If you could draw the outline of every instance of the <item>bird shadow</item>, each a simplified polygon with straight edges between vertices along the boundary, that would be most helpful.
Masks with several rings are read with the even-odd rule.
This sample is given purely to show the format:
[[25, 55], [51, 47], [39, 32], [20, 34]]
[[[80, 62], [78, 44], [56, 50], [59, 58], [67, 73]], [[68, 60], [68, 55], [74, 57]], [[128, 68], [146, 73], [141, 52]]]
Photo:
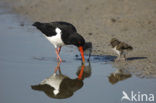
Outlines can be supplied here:
[[143, 59], [147, 59], [147, 57], [130, 57], [126, 59], [130, 61], [133, 60], [138, 60]]
[[[91, 55], [90, 59], [89, 60], [89, 61], [94, 62], [112, 62], [116, 59], [114, 58], [118, 58], [116, 56], [108, 55]], [[75, 60], [76, 59], [77, 60], [81, 60], [81, 56], [76, 56]], [[88, 58], [86, 55], [85, 58]]]
[[116, 57], [117, 59], [117, 56], [107, 55], [92, 55], [93, 61], [102, 61], [100, 62], [105, 61], [105, 62], [112, 61], [112, 63], [115, 59]]
[[[118, 56], [106, 55], [91, 55], [90, 60], [88, 61], [95, 62], [114, 62], [117, 57]], [[127, 61], [139, 60], [143, 59], [147, 59], [147, 57], [130, 57], [126, 59], [128, 60]], [[76, 56], [76, 60], [81, 60], [81, 57], [80, 56]], [[86, 58], [88, 57], [86, 56], [85, 56]]]
[[[104, 63], [109, 62], [114, 62], [117, 57], [118, 56], [108, 55], [91, 55], [90, 59], [89, 60], [91, 62], [106, 62]], [[55, 58], [49, 57], [33, 57], [32, 59], [40, 61], [55, 61]], [[128, 60], [126, 61], [130, 61], [143, 59], [147, 59], [147, 57], [130, 57], [126, 59]], [[75, 58], [75, 60], [81, 60], [81, 56], [80, 55], [76, 55]], [[88, 61], [88, 57], [88, 56], [85, 55], [86, 60]], [[67, 61], [62, 61], [65, 62]]]

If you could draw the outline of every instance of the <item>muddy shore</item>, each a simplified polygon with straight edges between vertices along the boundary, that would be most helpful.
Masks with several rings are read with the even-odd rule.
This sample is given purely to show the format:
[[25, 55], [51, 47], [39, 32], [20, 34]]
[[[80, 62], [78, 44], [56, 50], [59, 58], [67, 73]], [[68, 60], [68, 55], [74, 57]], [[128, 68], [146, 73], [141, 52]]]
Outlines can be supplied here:
[[134, 47], [134, 50], [128, 54], [128, 62], [121, 63], [113, 63], [114, 66], [120, 68], [124, 68], [133, 73], [140, 73], [138, 77], [156, 77], [156, 40], [156, 1], [154, 0], [75, 0], [77, 1], [71, 0], [14, 0], [1, 0], [7, 7], [11, 7], [16, 13], [23, 15], [33, 21], [40, 21], [44, 22], [59, 21], [66, 21], [71, 23], [75, 25], [79, 33], [85, 37], [86, 41], [91, 41], [93, 44], [93, 54], [100, 55], [115, 55], [110, 46], [108, 46], [111, 38], [115, 37], [122, 41], [126, 42]]

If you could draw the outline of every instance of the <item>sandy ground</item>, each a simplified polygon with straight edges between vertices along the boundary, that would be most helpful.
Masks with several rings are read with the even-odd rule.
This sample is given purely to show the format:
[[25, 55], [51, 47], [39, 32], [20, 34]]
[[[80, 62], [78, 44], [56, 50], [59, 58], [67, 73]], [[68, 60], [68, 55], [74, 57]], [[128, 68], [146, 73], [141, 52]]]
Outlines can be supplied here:
[[0, 0], [9, 5], [8, 6], [12, 8], [15, 12], [25, 16], [34, 21], [50, 22], [53, 21], [66, 21], [71, 23], [75, 25], [79, 33], [85, 37], [86, 41], [91, 41], [93, 44], [93, 54], [102, 55], [115, 55], [111, 49], [108, 45], [112, 37], [115, 37], [122, 41], [126, 42], [134, 47], [134, 50], [128, 54], [129, 60], [126, 62], [114, 63], [114, 66], [120, 68], [125, 68], [131, 72], [138, 71], [138, 76], [141, 71], [141, 77], [156, 77], [156, 40], [156, 0]]

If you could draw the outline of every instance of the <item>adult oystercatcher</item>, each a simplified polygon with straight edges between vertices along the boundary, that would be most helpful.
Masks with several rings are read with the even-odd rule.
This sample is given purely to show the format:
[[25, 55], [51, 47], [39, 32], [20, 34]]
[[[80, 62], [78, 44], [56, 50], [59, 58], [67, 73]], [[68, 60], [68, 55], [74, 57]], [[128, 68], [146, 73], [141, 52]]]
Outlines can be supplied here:
[[115, 60], [120, 60], [121, 56], [123, 56], [123, 59], [126, 60], [126, 53], [131, 50], [133, 50], [133, 47], [128, 44], [124, 42], [122, 42], [115, 38], [113, 38], [112, 37], [111, 41], [110, 45], [111, 44], [113, 49], [118, 55], [117, 59]]
[[37, 22], [36, 22], [32, 25], [34, 26], [42, 32], [50, 42], [54, 45], [56, 52], [57, 56], [57, 60], [59, 59], [61, 63], [62, 61], [62, 60], [60, 56], [59, 57], [60, 50], [61, 52], [61, 47], [64, 45], [74, 45], [78, 47], [81, 54], [83, 64], [84, 63], [85, 63], [83, 48], [84, 44], [85, 46], [85, 41], [83, 37], [79, 34], [78, 34], [76, 29], [72, 24], [65, 22], [60, 21], [56, 22], [45, 23]]

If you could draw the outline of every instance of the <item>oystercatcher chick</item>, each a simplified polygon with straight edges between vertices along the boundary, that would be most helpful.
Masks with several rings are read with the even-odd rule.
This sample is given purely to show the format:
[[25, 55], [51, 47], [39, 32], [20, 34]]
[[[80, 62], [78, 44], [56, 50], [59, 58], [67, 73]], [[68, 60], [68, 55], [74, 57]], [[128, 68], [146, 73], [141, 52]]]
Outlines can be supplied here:
[[57, 61], [58, 59], [61, 63], [62, 61], [62, 60], [60, 56], [59, 57], [60, 50], [61, 52], [61, 47], [65, 45], [74, 45], [78, 47], [81, 54], [83, 64], [84, 63], [85, 63], [83, 48], [83, 47], [85, 43], [85, 41], [83, 37], [79, 34], [78, 34], [76, 29], [72, 24], [65, 22], [60, 21], [58, 22], [54, 22], [46, 23], [36, 22], [32, 25], [34, 26], [41, 31], [50, 42], [54, 45], [56, 51], [57, 57]]
[[133, 50], [133, 47], [128, 44], [124, 42], [122, 42], [115, 38], [112, 38], [110, 43], [113, 49], [118, 55], [117, 59], [115, 60], [117, 61], [121, 59], [121, 56], [123, 60], [126, 60], [126, 55], [128, 52], [129, 51]]

